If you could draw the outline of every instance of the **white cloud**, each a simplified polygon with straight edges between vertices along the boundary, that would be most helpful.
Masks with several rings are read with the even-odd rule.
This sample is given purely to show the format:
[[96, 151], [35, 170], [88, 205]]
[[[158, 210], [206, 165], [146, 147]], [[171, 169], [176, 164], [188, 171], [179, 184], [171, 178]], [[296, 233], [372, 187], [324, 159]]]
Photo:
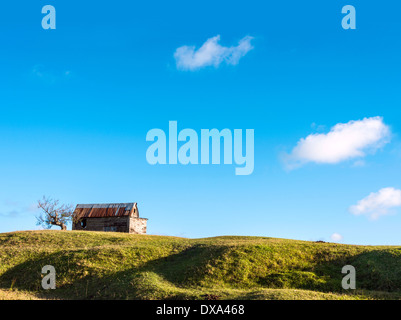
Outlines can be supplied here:
[[238, 64], [240, 59], [248, 53], [254, 47], [250, 44], [253, 37], [247, 36], [240, 40], [237, 46], [226, 47], [222, 46], [218, 43], [220, 39], [220, 35], [208, 39], [200, 48], [196, 50], [195, 46], [183, 46], [176, 49], [174, 55], [178, 69], [193, 71], [204, 67], [211, 66], [218, 67], [223, 62], [224, 62], [230, 65], [234, 65]]
[[357, 215], [366, 215], [373, 220], [378, 219], [380, 216], [388, 214], [390, 209], [401, 206], [401, 190], [390, 187], [387, 188], [384, 188], [375, 193], [372, 193], [363, 199], [357, 202], [357, 204], [350, 207], [349, 210], [352, 214]]
[[332, 241], [338, 242], [343, 240], [343, 236], [341, 234], [337, 233], [333, 233], [330, 238], [331, 238]]
[[327, 134], [321, 133], [312, 134], [300, 140], [290, 154], [286, 154], [284, 158], [289, 170], [303, 165], [309, 162], [334, 164], [343, 161], [354, 158], [360, 158], [366, 156], [367, 151], [374, 152], [385, 144], [389, 142], [390, 134], [390, 130], [388, 126], [384, 124], [382, 117], [373, 117], [360, 120], [336, 124]]
[[31, 73], [35, 79], [39, 79], [44, 82], [46, 83], [53, 84], [57, 81], [61, 79], [70, 77], [71, 75], [71, 71], [69, 70], [56, 72], [47, 68], [42, 65], [36, 65], [31, 69]]
[[[31, 204], [27, 206], [22, 203], [18, 201], [8, 200], [7, 200], [3, 203], [6, 208], [7, 209], [1, 208], [0, 211], [0, 217], [9, 217], [11, 218], [19, 216], [27, 213], [31, 213], [36, 211], [38, 210], [37, 205], [36, 203], [31, 203]], [[12, 206], [12, 209], [8, 208]]]

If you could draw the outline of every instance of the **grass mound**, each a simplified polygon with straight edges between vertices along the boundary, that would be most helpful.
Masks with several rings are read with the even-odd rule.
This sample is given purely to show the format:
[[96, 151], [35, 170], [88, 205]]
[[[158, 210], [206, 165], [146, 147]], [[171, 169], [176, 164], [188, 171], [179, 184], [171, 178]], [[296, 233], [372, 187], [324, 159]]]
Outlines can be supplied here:
[[[67, 231], [27, 231], [0, 234], [0, 299], [38, 299], [205, 299], [212, 297], [219, 299], [401, 299], [401, 247], [369, 246], [357, 246], [257, 237], [220, 237], [200, 239], [189, 239], [173, 237], [135, 235], [114, 233]], [[349, 264], [357, 269], [357, 290], [346, 291], [341, 288], [342, 267]], [[41, 268], [46, 265], [54, 266], [57, 273], [56, 290], [43, 290], [41, 286]]]

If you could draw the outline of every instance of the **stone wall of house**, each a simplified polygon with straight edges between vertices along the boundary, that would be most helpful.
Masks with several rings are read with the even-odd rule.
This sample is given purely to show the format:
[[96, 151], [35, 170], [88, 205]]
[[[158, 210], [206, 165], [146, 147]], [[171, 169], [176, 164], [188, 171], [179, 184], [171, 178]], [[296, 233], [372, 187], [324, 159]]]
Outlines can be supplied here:
[[73, 230], [99, 231], [123, 232], [130, 232], [130, 218], [124, 216], [122, 217], [115, 217], [93, 218], [86, 218], [86, 227], [83, 228], [80, 222], [73, 224]]
[[146, 234], [147, 230], [147, 220], [149, 219], [143, 218], [139, 218], [131, 217], [129, 220], [129, 233], [138, 234]]

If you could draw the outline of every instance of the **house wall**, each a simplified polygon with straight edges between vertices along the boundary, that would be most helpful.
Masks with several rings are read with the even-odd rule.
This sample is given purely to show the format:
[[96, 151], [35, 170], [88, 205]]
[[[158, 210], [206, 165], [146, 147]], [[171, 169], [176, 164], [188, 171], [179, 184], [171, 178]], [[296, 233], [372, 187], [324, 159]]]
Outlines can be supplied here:
[[129, 233], [138, 234], [146, 234], [147, 230], [147, 219], [145, 218], [139, 218], [131, 217], [129, 220]]
[[80, 223], [73, 224], [73, 230], [77, 230], [98, 231], [106, 231], [104, 227], [114, 227], [116, 228], [115, 232], [130, 232], [130, 217], [123, 217], [115, 217], [93, 218], [86, 218], [86, 228], [82, 228]]

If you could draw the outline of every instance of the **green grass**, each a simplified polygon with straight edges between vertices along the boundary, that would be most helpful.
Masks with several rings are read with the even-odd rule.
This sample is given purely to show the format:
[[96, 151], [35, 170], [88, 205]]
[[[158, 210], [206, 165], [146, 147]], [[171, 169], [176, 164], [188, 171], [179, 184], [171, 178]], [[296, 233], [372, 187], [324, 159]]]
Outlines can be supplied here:
[[[257, 237], [220, 237], [200, 239], [189, 239], [173, 237], [135, 235], [114, 233], [67, 231], [27, 231], [0, 234], [0, 299], [204, 299], [213, 297], [219, 299], [401, 299], [401, 247], [379, 246], [357, 246]], [[357, 269], [357, 290], [345, 290], [341, 288], [342, 266], [352, 264]], [[57, 272], [57, 290], [43, 290], [41, 286], [41, 268], [46, 265], [53, 265]]]

